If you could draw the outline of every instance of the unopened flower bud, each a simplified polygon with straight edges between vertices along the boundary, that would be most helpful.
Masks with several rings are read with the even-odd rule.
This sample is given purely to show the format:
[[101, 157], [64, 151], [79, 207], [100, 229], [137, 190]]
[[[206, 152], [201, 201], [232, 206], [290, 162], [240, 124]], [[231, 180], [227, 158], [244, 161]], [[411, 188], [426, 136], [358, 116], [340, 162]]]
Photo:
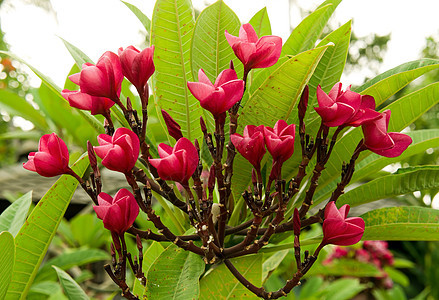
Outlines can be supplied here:
[[210, 169], [208, 180], [208, 186], [209, 190], [213, 190], [215, 185], [215, 168], [213, 164]]
[[143, 247], [140, 236], [137, 234], [136, 237], [136, 243], [137, 247], [139, 250], [143, 249]]
[[204, 120], [203, 117], [200, 117], [200, 126], [203, 133], [205, 133], [207, 130], [207, 128]]
[[234, 67], [233, 60], [230, 60], [230, 65], [229, 63], [230, 67], [229, 68], [233, 70], [235, 70]]
[[93, 147], [90, 141], [87, 141], [87, 146], [88, 156], [90, 163], [91, 168], [95, 171], [97, 167], [97, 160], [96, 155], [94, 151]]
[[181, 138], [183, 137], [180, 126], [166, 111], [162, 109], [162, 115], [166, 124], [169, 134], [177, 141]]
[[257, 184], [257, 176], [256, 172], [254, 168], [252, 168], [251, 178], [253, 185]]
[[295, 237], [300, 235], [301, 228], [301, 224], [299, 212], [297, 208], [295, 208], [293, 218], [293, 229]]
[[299, 120], [303, 120], [307, 109], [309, 96], [309, 89], [308, 85], [306, 85], [302, 93], [299, 103], [298, 108]]

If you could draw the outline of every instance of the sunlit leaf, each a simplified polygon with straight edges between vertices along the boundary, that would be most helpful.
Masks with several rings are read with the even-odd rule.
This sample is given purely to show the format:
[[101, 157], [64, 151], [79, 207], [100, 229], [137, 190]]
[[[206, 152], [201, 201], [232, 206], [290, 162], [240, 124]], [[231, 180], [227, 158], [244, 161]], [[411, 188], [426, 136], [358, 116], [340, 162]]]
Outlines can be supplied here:
[[29, 192], [24, 195], [15, 201], [5, 210], [4, 210], [0, 216], [0, 232], [7, 231], [11, 233], [15, 237], [18, 232], [25, 221], [32, 201], [32, 192]]
[[[5, 299], [26, 299], [27, 294], [50, 243], [63, 216], [77, 187], [78, 183], [76, 179], [68, 175], [63, 175], [44, 196], [33, 210], [23, 226], [15, 238], [16, 252], [16, 261], [10, 285]], [[71, 167], [80, 177], [84, 173], [89, 163], [87, 156], [83, 156]]]
[[268, 35], [272, 35], [271, 26], [266, 6], [260, 10], [251, 18], [249, 22], [255, 30], [256, 33], [258, 37], [260, 37]]
[[439, 241], [439, 211], [434, 209], [421, 207], [391, 207], [373, 210], [360, 216], [364, 219], [366, 226], [362, 240], [391, 240], [432, 241]]
[[9, 285], [11, 281], [15, 258], [15, 250], [14, 239], [12, 235], [8, 232], [2, 232], [0, 235], [1, 254], [0, 255], [0, 299], [4, 299], [8, 290]]
[[200, 291], [199, 284], [199, 278], [204, 271], [205, 264], [200, 256], [191, 252], [183, 250], [175, 245], [171, 245], [156, 259], [149, 269], [147, 277], [147, 285], [146, 294], [148, 299], [166, 300], [175, 299], [187, 300], [188, 299], [198, 299]]
[[[260, 299], [252, 293], [245, 287], [233, 276], [225, 265], [221, 264], [204, 276], [200, 282], [201, 287], [200, 300], [216, 299], [220, 300], [237, 299]], [[262, 282], [262, 256], [260, 253], [255, 255], [249, 255], [238, 258], [234, 258], [230, 260], [240, 273], [252, 283], [257, 286], [261, 286]]]
[[123, 3], [132, 11], [142, 24], [147, 32], [147, 38], [149, 37], [149, 33], [151, 29], [151, 20], [139, 9], [134, 5], [124, 1], [121, 2]]

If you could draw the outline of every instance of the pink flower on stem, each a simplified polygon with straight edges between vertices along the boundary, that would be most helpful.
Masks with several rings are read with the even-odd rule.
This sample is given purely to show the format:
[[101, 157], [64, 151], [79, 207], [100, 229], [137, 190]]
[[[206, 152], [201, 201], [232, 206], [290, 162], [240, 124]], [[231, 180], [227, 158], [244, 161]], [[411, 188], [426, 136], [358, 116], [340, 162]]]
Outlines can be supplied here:
[[332, 200], [325, 208], [323, 227], [323, 239], [321, 245], [333, 244], [335, 245], [346, 246], [355, 244], [360, 241], [363, 235], [365, 227], [365, 224], [363, 219], [359, 217], [355, 217], [347, 218], [348, 213], [350, 208], [347, 204], [338, 209]]
[[294, 151], [295, 129], [295, 124], [288, 125], [284, 120], [278, 120], [273, 128], [269, 127], [264, 127], [265, 143], [269, 152], [273, 158], [273, 165], [270, 177], [274, 179], [278, 177], [281, 171], [281, 167], [284, 162], [290, 158]]
[[390, 118], [391, 114], [391, 110], [385, 110], [378, 119], [364, 123], [362, 126], [364, 137], [364, 145], [371, 151], [379, 155], [387, 157], [396, 157], [402, 154], [412, 142], [412, 140], [408, 135], [400, 133], [394, 132], [387, 133]]
[[119, 97], [121, 90], [121, 86], [123, 78], [122, 70], [119, 58], [114, 52], [106, 51], [99, 59], [96, 65], [89, 63], [83, 64], [83, 68], [80, 73], [74, 74], [68, 77], [71, 81], [80, 86], [81, 92], [92, 96], [109, 98], [115, 102], [119, 102]]
[[151, 77], [155, 70], [155, 67], [153, 62], [154, 46], [148, 47], [141, 51], [132, 46], [128, 46], [125, 50], [121, 47], [118, 51], [123, 73], [126, 78], [135, 86], [140, 95], [144, 95], [144, 90], [148, 80]]
[[166, 180], [170, 180], [178, 182], [184, 186], [188, 186], [188, 181], [195, 171], [197, 167], [199, 160], [198, 152], [195, 146], [186, 138], [182, 137], [177, 142], [173, 148], [170, 146], [163, 143], [160, 143], [158, 147], [159, 159], [149, 159], [150, 164], [157, 169], [160, 178]]
[[93, 207], [99, 219], [103, 220], [104, 227], [112, 232], [116, 233], [121, 236], [132, 226], [139, 213], [139, 207], [133, 194], [126, 189], [120, 189], [113, 198], [109, 195], [103, 192], [98, 195], [98, 205]]
[[230, 35], [226, 30], [225, 35], [228, 42], [238, 59], [243, 63], [245, 72], [249, 72], [251, 69], [260, 68], [266, 68], [275, 64], [278, 60], [280, 56], [282, 48], [282, 39], [277, 36], [264, 36], [259, 39], [252, 25], [247, 23], [240, 26], [239, 37]]
[[255, 125], [247, 125], [244, 129], [243, 136], [236, 133], [231, 136], [231, 141], [241, 155], [251, 163], [259, 173], [260, 168], [260, 164], [263, 157], [266, 152], [265, 146], [264, 133], [264, 126], [262, 125], [256, 127]]
[[198, 73], [198, 82], [188, 82], [187, 85], [190, 91], [196, 99], [200, 101], [200, 106], [212, 113], [215, 119], [217, 119], [225, 112], [229, 109], [242, 98], [244, 90], [244, 81], [238, 79], [235, 71], [231, 69], [227, 69], [221, 72], [213, 85], [202, 69], [200, 69]]
[[23, 167], [28, 170], [36, 172], [40, 175], [46, 177], [51, 177], [63, 174], [72, 174], [73, 171], [68, 167], [69, 157], [68, 149], [64, 141], [57, 136], [55, 132], [51, 134], [46, 134], [41, 137], [39, 143], [38, 152], [31, 152], [28, 156], [28, 162], [23, 163]]
[[323, 124], [329, 127], [337, 127], [343, 125], [348, 126], [353, 126], [357, 127], [363, 123], [379, 117], [379, 113], [375, 112], [375, 102], [372, 96], [363, 96], [350, 90], [349, 86], [346, 91], [342, 91], [342, 83], [336, 83], [328, 94], [327, 94], [321, 89], [320, 84], [317, 88], [317, 98], [319, 106], [314, 108], [323, 120]]
[[114, 171], [118, 171], [126, 174], [130, 172], [134, 166], [139, 154], [140, 144], [138, 137], [134, 132], [126, 128], [117, 128], [113, 136], [105, 134], [98, 135], [98, 142], [100, 146], [93, 147], [97, 155], [102, 159], [102, 164], [107, 168]]
[[69, 101], [69, 105], [72, 107], [77, 108], [82, 110], [86, 110], [90, 111], [92, 115], [100, 114], [105, 116], [109, 116], [109, 109], [116, 103], [110, 99], [103, 97], [97, 97], [84, 93], [80, 91], [72, 91], [64, 89], [61, 94], [65, 99]]
[[161, 110], [163, 118], [167, 127], [169, 135], [171, 136], [177, 141], [181, 138], [183, 137], [181, 130], [181, 126], [164, 110], [163, 109]]

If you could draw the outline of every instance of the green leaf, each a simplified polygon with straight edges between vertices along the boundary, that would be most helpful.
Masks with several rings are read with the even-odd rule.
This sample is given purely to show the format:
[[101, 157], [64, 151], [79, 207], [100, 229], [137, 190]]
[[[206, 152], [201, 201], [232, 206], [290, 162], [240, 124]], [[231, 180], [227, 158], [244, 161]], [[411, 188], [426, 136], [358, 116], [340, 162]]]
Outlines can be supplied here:
[[322, 297], [324, 294], [324, 299], [329, 300], [345, 300], [352, 299], [356, 295], [362, 291], [367, 288], [367, 285], [360, 283], [359, 279], [343, 278], [335, 281], [329, 284], [326, 288], [321, 291]]
[[267, 280], [270, 275], [270, 272], [276, 269], [280, 264], [289, 252], [288, 250], [282, 250], [284, 251], [280, 251], [276, 252], [267, 259], [264, 262], [262, 266], [262, 277], [263, 281]]
[[[319, 277], [310, 277], [303, 286], [300, 290], [300, 294], [299, 294], [301, 299], [307, 299], [315, 295], [322, 286], [324, 282], [323, 278]], [[315, 298], [310, 298], [313, 299]]]
[[19, 116], [33, 123], [35, 126], [44, 131], [48, 131], [49, 127], [43, 115], [37, 110], [29, 103], [23, 98], [19, 96], [15, 93], [5, 89], [0, 89], [0, 108], [12, 115]]
[[374, 265], [367, 263], [363, 263], [357, 260], [353, 259], [338, 259], [340, 260], [335, 260], [328, 264], [323, 265], [319, 264], [314, 265], [312, 269], [306, 275], [313, 275], [336, 276], [344, 276], [367, 277], [375, 277], [380, 275], [381, 271], [377, 269]]
[[69, 300], [82, 300], [80, 299], [88, 300], [89, 298], [81, 288], [77, 282], [67, 273], [61, 269], [55, 266], [52, 266], [55, 270], [57, 274], [62, 287]]
[[150, 267], [147, 277], [147, 287], [146, 294], [148, 299], [167, 299], [179, 299], [183, 300], [192, 299], [198, 299], [200, 290], [199, 285], [199, 278], [204, 271], [205, 264], [201, 257], [191, 252], [183, 250], [175, 245], [171, 245], [160, 255]]
[[[275, 122], [280, 119], [288, 120], [291, 116], [297, 116], [297, 102], [300, 98], [303, 89], [312, 75], [320, 59], [325, 51], [330, 46], [323, 46], [304, 52], [293, 57], [288, 60], [270, 75], [260, 87], [252, 94], [240, 113], [239, 126], [237, 132], [242, 133], [244, 126], [248, 124], [274, 126]], [[232, 186], [235, 199], [237, 199], [247, 186], [250, 181], [249, 170], [249, 163], [239, 155], [235, 156], [234, 176]]]
[[389, 198], [409, 193], [416, 191], [420, 191], [428, 189], [435, 189], [439, 188], [439, 166], [424, 167], [411, 168], [410, 171], [399, 174], [392, 174], [375, 179], [349, 191], [340, 197], [336, 204], [340, 205], [347, 204], [354, 206], [372, 202], [380, 199]]
[[0, 232], [7, 231], [11, 233], [14, 238], [19, 231], [26, 219], [30, 206], [32, 202], [32, 192], [29, 192], [24, 195], [15, 201], [5, 210], [3, 212], [0, 216]]
[[77, 66], [81, 69], [83, 64], [89, 62], [87, 63], [92, 63], [93, 61], [83, 52], [78, 48], [62, 38], [60, 38], [71, 55], [75, 61]]
[[386, 266], [384, 266], [384, 270], [392, 280], [392, 281], [405, 287], [407, 287], [410, 285], [410, 281], [408, 277], [402, 272], [392, 267]]
[[295, 55], [299, 53], [310, 49], [314, 47], [315, 43], [320, 36], [326, 24], [341, 0], [327, 0], [312, 13], [305, 18], [292, 32], [288, 39], [284, 44], [282, 48], [282, 52], [281, 56], [286, 55]]
[[[439, 145], [439, 129], [430, 129], [426, 130], [419, 130], [405, 133], [412, 138], [413, 142], [399, 157], [389, 158], [372, 153], [356, 164], [354, 173], [350, 183], [351, 184], [355, 183], [368, 176], [372, 175], [386, 166], [403, 160], [414, 155], [422, 153], [428, 149]], [[333, 181], [315, 195], [315, 203], [319, 203], [330, 196], [332, 192], [336, 187], [337, 181]]]
[[[245, 287], [233, 276], [225, 265], [226, 264], [221, 264], [204, 276], [200, 282], [201, 287], [200, 300], [216, 299], [220, 300], [235, 299], [260, 299], [252, 293]], [[261, 286], [262, 282], [262, 254], [257, 254], [255, 255], [248, 255], [243, 257], [235, 258], [230, 260], [240, 273], [252, 283], [257, 286]]]
[[353, 91], [366, 95], [370, 95], [374, 97], [377, 104], [378, 105], [382, 103], [409, 83], [425, 73], [438, 68], [439, 66], [439, 60], [431, 59], [422, 59], [403, 64], [387, 71], [370, 80], [358, 88]]
[[30, 131], [12, 130], [7, 132], [0, 134], [0, 140], [20, 139], [25, 140], [33, 140], [38, 141], [41, 137], [41, 132], [33, 131], [35, 130]]
[[[143, 255], [144, 258], [142, 266], [142, 271], [147, 275], [150, 267], [160, 255], [164, 250], [164, 247], [159, 243], [155, 241], [153, 241], [149, 247], [146, 250]], [[145, 293], [146, 295], [145, 287], [142, 286], [140, 282], [136, 277], [134, 280], [133, 290], [133, 294], [138, 295], [140, 299]]]
[[39, 269], [34, 282], [39, 282], [49, 280], [55, 280], [56, 276], [54, 271], [50, 266], [56, 266], [63, 270], [67, 270], [75, 266], [79, 266], [99, 261], [108, 260], [110, 259], [110, 255], [105, 251], [98, 249], [71, 249], [70, 251], [61, 253], [61, 254], [51, 259], [44, 264], [44, 266]]
[[[7, 55], [24, 64], [28, 66], [43, 82], [50, 89], [62, 100], [68, 102], [61, 95], [61, 90], [50, 78], [45, 75], [28, 63], [17, 56], [11, 53], [4, 51], [0, 51], [0, 53], [3, 54]], [[97, 120], [94, 116], [92, 116], [89, 114], [82, 111], [78, 110], [78, 113], [94, 128], [96, 132], [100, 133], [102, 126]]]
[[12, 235], [8, 232], [2, 232], [0, 235], [1, 254], [0, 255], [0, 299], [5, 299], [6, 294], [8, 290], [8, 287], [11, 281], [13, 266], [14, 268], [15, 254], [15, 248], [14, 239]]
[[199, 127], [199, 117], [205, 113], [201, 108], [198, 101], [192, 95], [187, 88], [187, 82], [192, 81], [190, 55], [191, 45], [190, 43], [194, 25], [193, 9], [190, 0], [158, 0], [155, 5], [152, 19], [151, 44], [155, 46], [154, 57], [155, 71], [152, 82], [154, 97], [156, 102], [157, 114], [161, 115], [159, 109], [165, 109], [180, 125], [184, 136], [191, 140], [198, 139], [200, 142], [202, 138], [202, 133]]
[[364, 219], [366, 226], [362, 240], [393, 240], [432, 241], [439, 241], [439, 211], [431, 208], [417, 207], [392, 207], [373, 210], [360, 216]]
[[249, 22], [255, 30], [256, 33], [258, 37], [260, 37], [268, 35], [272, 35], [271, 26], [266, 6], [260, 10], [251, 18]]
[[232, 49], [225, 38], [225, 33], [226, 29], [230, 34], [237, 36], [239, 32], [240, 24], [239, 18], [236, 15], [222, 0], [219, 0], [206, 8], [201, 12], [194, 27], [191, 49], [192, 75], [194, 80], [198, 77], [198, 72], [201, 67], [211, 81], [215, 81], [220, 72], [229, 68], [230, 61], [233, 60], [237, 70], [239, 67], [238, 78], [242, 73], [242, 65], [235, 55]]
[[134, 5], [124, 1], [121, 2], [123, 3], [132, 11], [142, 24], [147, 32], [147, 38], [149, 35], [149, 33], [151, 29], [151, 20], [139, 9]]
[[96, 214], [85, 214], [83, 215], [78, 215], [73, 218], [70, 223], [71, 232], [76, 242], [81, 246], [93, 247], [98, 248], [102, 246], [107, 240], [108, 236], [108, 232], [104, 229], [102, 221], [97, 218]]
[[[75, 191], [78, 184], [76, 179], [68, 175], [63, 175], [42, 198], [33, 210], [17, 235], [15, 240], [16, 250], [16, 261], [11, 282], [6, 299], [25, 299], [31, 285], [34, 279], [40, 265], [47, 251], [48, 247], [65, 212]], [[82, 176], [89, 164], [88, 157], [84, 154], [71, 168], [80, 176]]]
[[[401, 98], [393, 102], [382, 110], [389, 109], [393, 112], [389, 123], [388, 132], [398, 132], [405, 128], [433, 106], [439, 102], [439, 83], [434, 83]], [[343, 136], [336, 144], [333, 152], [319, 181], [318, 191], [320, 190], [338, 177], [341, 171], [341, 167], [344, 161], [349, 161], [354, 149], [362, 137], [361, 128], [356, 128]], [[357, 160], [360, 161], [371, 152], [367, 152]], [[316, 200], [315, 204], [319, 204]]]
[[45, 282], [41, 282], [33, 284], [29, 292], [29, 298], [33, 299], [32, 298], [31, 295], [35, 293], [38, 294], [43, 294], [49, 296], [53, 294], [58, 293], [60, 289], [60, 285], [56, 282], [50, 281], [43, 281]]

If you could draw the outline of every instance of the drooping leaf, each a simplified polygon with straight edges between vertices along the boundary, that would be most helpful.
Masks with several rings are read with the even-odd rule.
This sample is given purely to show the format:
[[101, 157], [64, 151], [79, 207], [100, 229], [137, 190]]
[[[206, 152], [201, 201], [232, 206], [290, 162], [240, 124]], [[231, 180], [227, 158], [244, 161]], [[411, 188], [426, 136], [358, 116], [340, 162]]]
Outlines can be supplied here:
[[[237, 132], [242, 134], [243, 128], [246, 124], [273, 126], [277, 120], [282, 119], [287, 120], [297, 115], [297, 104], [303, 89], [312, 75], [320, 59], [325, 51], [329, 46], [323, 46], [305, 52], [293, 57], [288, 60], [270, 75], [264, 83], [252, 94], [240, 113], [239, 123]], [[235, 158], [234, 175], [232, 185], [235, 198], [242, 193], [250, 181], [248, 163], [239, 154]]]
[[151, 44], [155, 46], [154, 57], [155, 71], [152, 82], [153, 86], [154, 97], [158, 111], [157, 115], [161, 115], [159, 109], [165, 109], [180, 125], [184, 136], [191, 140], [197, 139], [201, 141], [202, 133], [199, 127], [199, 117], [205, 113], [201, 108], [198, 101], [194, 98], [187, 88], [187, 81], [193, 81], [191, 74], [191, 64], [190, 60], [191, 40], [194, 24], [193, 9], [190, 0], [158, 0], [155, 5], [154, 12], [152, 19], [151, 40]]
[[88, 300], [89, 298], [76, 281], [67, 273], [61, 269], [55, 266], [52, 266], [55, 270], [57, 274], [62, 287], [69, 300]]
[[[10, 285], [5, 299], [25, 299], [31, 285], [35, 277], [39, 267], [45, 255], [49, 245], [64, 214], [78, 184], [77, 180], [68, 175], [63, 175], [44, 196], [33, 210], [15, 238], [16, 254], [16, 261]], [[87, 156], [83, 156], [71, 167], [80, 177], [84, 173], [89, 163]]]
[[0, 235], [1, 254], [0, 255], [0, 299], [4, 299], [8, 290], [9, 285], [11, 281], [12, 275], [12, 271], [14, 266], [15, 258], [15, 248], [14, 239], [12, 235], [8, 232], [2, 232]]
[[0, 216], [0, 232], [7, 231], [11, 233], [15, 237], [18, 232], [25, 221], [32, 201], [32, 191], [27, 193], [15, 201], [5, 210], [4, 210]]
[[266, 6], [260, 10], [251, 18], [249, 22], [255, 30], [256, 33], [258, 37], [269, 35], [272, 35], [271, 26]]
[[423, 167], [425, 166], [412, 168], [400, 174], [392, 174], [375, 179], [347, 192], [338, 199], [337, 204], [347, 204], [355, 206], [371, 202], [382, 199], [389, 198], [405, 194], [428, 189], [434, 189], [439, 188], [439, 168], [436, 166]]
[[270, 272], [276, 269], [289, 252], [288, 250], [283, 250], [275, 253], [265, 260], [262, 266], [262, 277], [263, 281], [267, 280], [270, 274]]
[[[148, 247], [144, 253], [144, 258], [142, 266], [142, 271], [143, 271], [145, 275], [147, 275], [150, 267], [160, 255], [164, 250], [164, 247], [159, 243], [155, 241], [153, 241], [149, 247]], [[141, 298], [145, 293], [146, 295], [145, 287], [143, 287], [137, 277], [134, 281], [133, 290], [133, 294], [137, 295]]]
[[199, 284], [199, 278], [203, 272], [205, 264], [201, 257], [191, 252], [183, 250], [175, 245], [171, 245], [156, 259], [149, 269], [147, 277], [147, 285], [146, 294], [148, 299], [166, 300], [175, 299], [187, 300], [188, 299], [198, 299], [200, 291]]
[[63, 270], [67, 270], [72, 267], [77, 266], [88, 264], [94, 262], [106, 260], [110, 259], [109, 254], [105, 251], [98, 249], [88, 249], [86, 248], [82, 249], [73, 249], [70, 251], [61, 253], [61, 254], [47, 261], [43, 267], [39, 269], [34, 282], [39, 282], [49, 280], [55, 280], [56, 276], [55, 272], [52, 268], [52, 266], [56, 266]]
[[[386, 166], [400, 161], [412, 156], [419, 154], [427, 150], [427, 149], [437, 147], [439, 144], [439, 130], [435, 129], [430, 129], [426, 130], [419, 130], [406, 133], [408, 135], [412, 138], [413, 142], [399, 157], [389, 158], [372, 153], [358, 163], [356, 164], [354, 173], [350, 183], [353, 184], [366, 177], [373, 174], [378, 170], [380, 170]], [[333, 181], [318, 192], [315, 196], [315, 203], [319, 203], [323, 200], [328, 198], [336, 187], [338, 180]]]
[[361, 215], [364, 220], [366, 225], [364, 234], [362, 240], [391, 240], [432, 241], [439, 241], [439, 211], [431, 208], [417, 207], [412, 206], [410, 207], [392, 207], [373, 210]]
[[38, 129], [45, 131], [49, 130], [49, 126], [42, 114], [23, 98], [19, 96], [15, 93], [5, 89], [0, 89], [0, 108], [12, 115], [19, 116], [33, 123]]
[[[221, 300], [236, 299], [259, 299], [246, 288], [233, 276], [225, 265], [226, 264], [221, 264], [203, 277], [200, 282], [201, 287], [200, 300], [215, 299]], [[231, 261], [240, 273], [252, 283], [257, 286], [261, 286], [262, 282], [262, 256], [260, 253], [255, 255], [249, 255], [242, 257], [230, 259]]]
[[81, 69], [83, 64], [88, 62], [89, 63], [93, 63], [93, 61], [83, 52], [78, 48], [64, 39], [62, 38], [60, 38], [71, 55], [75, 61], [76, 65]]
[[149, 33], [151, 29], [151, 20], [138, 8], [134, 5], [124, 1], [121, 2], [123, 3], [132, 11], [142, 24], [147, 32], [147, 38], [149, 37]]

